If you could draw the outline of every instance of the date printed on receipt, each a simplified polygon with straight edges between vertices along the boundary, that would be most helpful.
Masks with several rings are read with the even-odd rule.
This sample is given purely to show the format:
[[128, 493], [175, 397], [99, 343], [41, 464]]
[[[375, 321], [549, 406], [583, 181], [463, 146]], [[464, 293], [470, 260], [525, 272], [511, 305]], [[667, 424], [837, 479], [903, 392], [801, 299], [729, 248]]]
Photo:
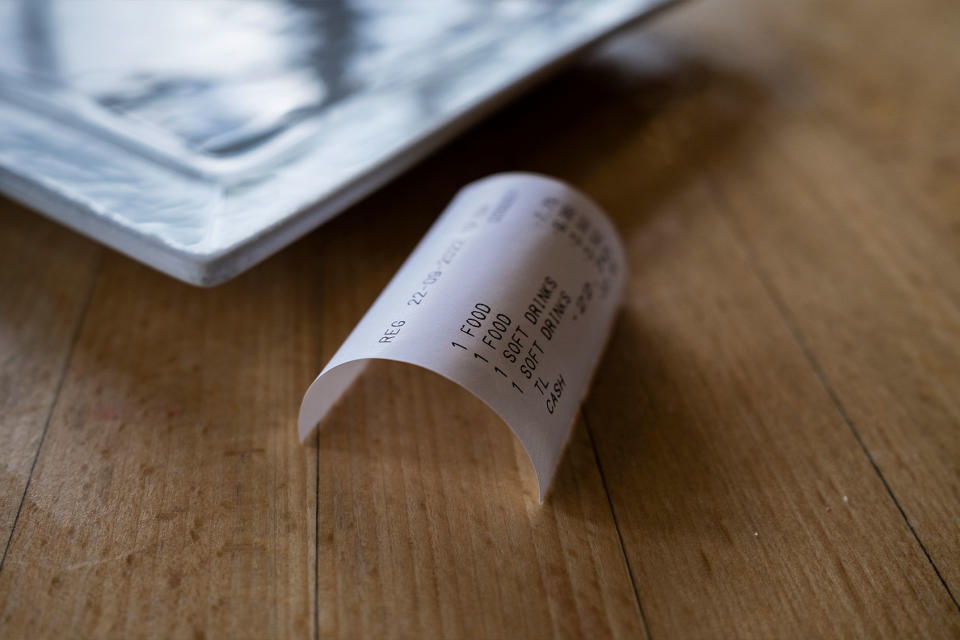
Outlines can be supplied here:
[[299, 437], [305, 440], [372, 358], [394, 360], [426, 368], [455, 382], [490, 406], [519, 438], [534, 466], [542, 502], [610, 332], [621, 297], [625, 273], [624, 252], [617, 232], [601, 209], [578, 191], [555, 179], [527, 173], [503, 173], [484, 178], [461, 189], [304, 395], [299, 416]]

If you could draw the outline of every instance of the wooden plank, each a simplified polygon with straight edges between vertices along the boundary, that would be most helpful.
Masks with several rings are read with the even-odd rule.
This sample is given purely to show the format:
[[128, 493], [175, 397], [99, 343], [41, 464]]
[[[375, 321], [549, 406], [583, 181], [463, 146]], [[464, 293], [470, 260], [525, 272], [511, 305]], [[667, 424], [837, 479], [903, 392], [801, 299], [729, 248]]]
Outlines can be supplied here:
[[150, 637], [164, 636], [233, 637], [307, 636], [312, 633], [315, 573], [316, 448], [298, 444], [293, 425], [301, 393], [318, 368], [317, 264], [309, 246], [301, 245], [229, 284], [213, 290], [193, 289], [111, 253], [105, 261], [50, 425], [0, 579], [0, 626], [9, 637], [79, 636]]
[[[631, 296], [586, 410], [653, 637], [689, 633], [702, 636], [802, 637], [844, 635], [879, 637], [952, 637], [960, 630], [960, 617], [874, 471], [751, 268], [748, 259], [716, 205], [710, 188], [694, 183], [659, 210], [658, 219], [630, 233], [633, 253]], [[630, 197], [622, 192], [623, 203], [609, 208], [629, 211]]]
[[79, 236], [4, 198], [0, 203], [0, 414], [2, 421], [0, 438], [0, 559], [4, 553], [62, 376], [62, 372], [73, 345], [73, 339], [95, 276], [100, 250]]
[[[518, 441], [489, 408], [455, 385], [429, 372], [396, 363], [375, 363], [333, 413], [319, 437], [319, 628], [321, 637], [642, 637], [642, 620], [589, 440], [579, 424], [546, 505], [539, 505], [533, 468]], [[328, 227], [323, 248], [324, 357], [331, 356], [464, 178], [462, 153], [470, 151], [470, 142], [449, 152]]]
[[[775, 141], [737, 176], [724, 174], [721, 188], [771, 287], [775, 290], [837, 402], [859, 436], [954, 596], [960, 585], [960, 524], [956, 516], [960, 493], [960, 282], [949, 274], [960, 273], [956, 241], [928, 226], [920, 215], [903, 215], [919, 205], [883, 179], [850, 180], [849, 167], [870, 167], [871, 162], [827, 130], [812, 136], [808, 125], [778, 131]], [[774, 161], [793, 168], [773, 179], [767, 168]], [[779, 194], [772, 208], [771, 192]], [[810, 184], [821, 185], [811, 194]]]
[[[757, 271], [716, 188], [704, 175], [739, 175], [739, 207], [752, 207], [751, 225], [783, 208], [794, 223], [807, 212], [789, 208], [802, 194], [779, 186], [790, 179], [788, 167], [766, 154], [763, 175], [739, 173], [764, 141], [749, 130], [760, 119], [771, 127], [790, 125], [790, 111], [775, 111], [775, 102], [798, 94], [772, 70], [763, 68], [763, 48], [751, 47], [750, 31], [739, 27], [726, 37], [715, 35], [707, 50], [725, 42], [754, 58], [726, 65], [726, 60], [697, 58], [698, 32], [679, 36], [691, 21], [717, 29], [750, 21], [745, 11], [724, 20], [726, 7], [678, 18], [661, 29], [660, 77], [676, 78], [671, 107], [633, 131], [625, 130], [610, 154], [596, 148], [592, 156], [605, 158], [602, 173], [586, 168], [577, 180], [618, 218], [627, 236], [632, 269], [626, 309], [588, 404], [587, 413], [652, 635], [803, 637], [830, 635], [955, 637], [960, 630], [958, 611], [814, 369]], [[632, 105], [644, 103], [644, 66], [638, 79], [625, 80], [613, 120], [625, 120]], [[857, 174], [830, 175], [826, 163], [817, 180], [804, 186], [809, 193], [824, 183], [840, 191]], [[788, 233], [765, 241], [768, 254], [783, 253], [802, 242]], [[932, 496], [933, 509], [951, 509], [949, 485]], [[939, 444], [936, 439], [911, 450], [922, 461]], [[621, 69], [629, 79], [629, 45], [621, 44]], [[806, 300], [817, 295], [816, 283], [804, 279]], [[825, 327], [831, 319], [826, 302], [817, 308]], [[699, 160], [673, 162], [694, 147]], [[838, 361], [850, 351], [833, 344]], [[805, 139], [820, 140], [812, 129]]]
[[[717, 168], [718, 193], [729, 205], [737, 226], [765, 278], [851, 423], [955, 599], [960, 591], [960, 522], [956, 517], [960, 496], [960, 212], [960, 190], [947, 188], [946, 175], [958, 176], [949, 163], [960, 161], [960, 137], [943, 134], [960, 106], [960, 89], [952, 80], [960, 71], [960, 60], [952, 32], [942, 27], [949, 13], [959, 18], [955, 5], [927, 1], [925, 8], [870, 4], [871, 12], [883, 16], [866, 25], [849, 14], [841, 24], [851, 37], [811, 40], [794, 36], [793, 48], [802, 64], [808, 103], [816, 107], [797, 110], [790, 101], [778, 101], [775, 111], [758, 123], [761, 137], [744, 142], [734, 171], [730, 165]], [[796, 28], [795, 8], [775, 21], [785, 41]], [[912, 73], [919, 79], [905, 92], [903, 81]], [[824, 14], [812, 10], [803, 19], [811, 24]], [[910, 43], [910, 56], [903, 55], [903, 43]]]

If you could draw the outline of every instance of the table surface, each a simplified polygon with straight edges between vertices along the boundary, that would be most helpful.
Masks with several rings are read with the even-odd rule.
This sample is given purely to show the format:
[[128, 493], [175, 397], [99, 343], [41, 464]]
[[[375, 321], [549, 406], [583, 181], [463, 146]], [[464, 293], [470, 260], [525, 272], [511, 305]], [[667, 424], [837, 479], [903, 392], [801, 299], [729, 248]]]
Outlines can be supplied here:
[[[960, 6], [955, 2], [720, 0], [690, 4], [621, 36], [331, 223], [225, 286], [204, 291], [173, 281], [4, 200], [0, 207], [0, 628], [1, 636], [387, 637], [958, 637], [960, 630], [960, 256]], [[533, 470], [511, 432], [477, 400], [433, 374], [385, 362], [371, 367], [312, 441], [299, 445], [294, 422], [302, 393], [456, 190], [473, 179], [508, 168], [558, 175], [593, 196], [614, 217], [629, 250], [630, 268], [624, 307], [546, 504], [538, 505]]]

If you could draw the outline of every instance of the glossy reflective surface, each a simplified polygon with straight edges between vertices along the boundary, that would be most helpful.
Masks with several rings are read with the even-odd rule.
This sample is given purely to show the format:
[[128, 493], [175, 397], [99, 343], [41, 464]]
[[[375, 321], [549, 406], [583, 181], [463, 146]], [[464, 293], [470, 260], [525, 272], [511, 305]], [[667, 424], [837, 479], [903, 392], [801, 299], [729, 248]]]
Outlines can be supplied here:
[[496, 96], [518, 87], [534, 73], [615, 28], [663, 4], [658, 0], [454, 2], [402, 2], [346, 0], [304, 4], [264, 2], [153, 2], [26, 0], [0, 3], [0, 188], [62, 221], [172, 275], [195, 283], [210, 284], [226, 279], [304, 233], [411, 164], [480, 115]]

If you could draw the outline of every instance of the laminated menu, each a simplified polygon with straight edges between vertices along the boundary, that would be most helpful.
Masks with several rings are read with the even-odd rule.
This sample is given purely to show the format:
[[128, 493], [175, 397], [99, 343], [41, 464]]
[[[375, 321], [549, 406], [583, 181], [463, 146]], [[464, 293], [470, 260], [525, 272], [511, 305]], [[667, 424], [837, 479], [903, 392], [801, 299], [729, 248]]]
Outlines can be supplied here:
[[568, 185], [549, 177], [524, 173], [503, 173], [484, 178], [461, 189], [304, 395], [299, 417], [299, 437], [304, 441], [372, 359], [386, 359], [423, 367], [455, 382], [490, 406], [517, 436], [531, 459], [538, 481], [541, 502], [549, 486], [578, 411], [610, 333], [623, 289], [625, 268], [623, 248], [615, 228], [597, 205]]

